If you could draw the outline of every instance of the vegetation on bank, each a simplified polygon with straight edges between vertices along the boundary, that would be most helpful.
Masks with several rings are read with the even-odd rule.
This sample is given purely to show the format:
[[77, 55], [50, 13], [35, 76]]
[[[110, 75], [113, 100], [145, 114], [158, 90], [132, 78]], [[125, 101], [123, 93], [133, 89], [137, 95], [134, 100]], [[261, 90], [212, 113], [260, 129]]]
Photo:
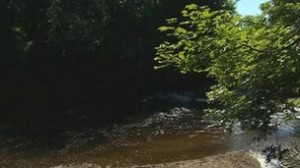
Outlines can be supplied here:
[[178, 68], [182, 73], [193, 72], [204, 72], [216, 80], [217, 84], [213, 85], [207, 95], [209, 102], [214, 105], [207, 111], [213, 115], [218, 117], [223, 121], [230, 126], [237, 120], [241, 122], [244, 127], [264, 130], [265, 132], [270, 126], [271, 116], [279, 111], [285, 113], [289, 116], [295, 112], [296, 104], [289, 100], [300, 97], [300, 25], [300, 2], [297, 0], [272, 0], [272, 1], [262, 4], [261, 8], [264, 13], [258, 16], [242, 16], [233, 10], [213, 10], [208, 7], [199, 6], [195, 4], [188, 5], [182, 12], [182, 18], [173, 18], [167, 20], [168, 24], [159, 28], [161, 32], [166, 32], [168, 39], [157, 47], [157, 55], [156, 60], [158, 64], [157, 68], [172, 66]]

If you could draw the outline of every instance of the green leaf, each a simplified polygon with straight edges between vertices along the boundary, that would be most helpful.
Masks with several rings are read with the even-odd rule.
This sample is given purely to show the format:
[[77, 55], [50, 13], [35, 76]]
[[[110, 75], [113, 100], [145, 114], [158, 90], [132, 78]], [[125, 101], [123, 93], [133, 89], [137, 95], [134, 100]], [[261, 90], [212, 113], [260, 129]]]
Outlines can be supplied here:
[[187, 4], [185, 8], [189, 10], [194, 10], [198, 8], [198, 5], [196, 4], [189, 4], [188, 6]]
[[173, 30], [174, 30], [174, 27], [166, 26], [161, 26], [161, 28], [160, 26], [158, 30], [162, 32]]
[[176, 30], [177, 33], [182, 33], [180, 34], [185, 33], [187, 32], [186, 29], [185, 29], [181, 27], [177, 27]]

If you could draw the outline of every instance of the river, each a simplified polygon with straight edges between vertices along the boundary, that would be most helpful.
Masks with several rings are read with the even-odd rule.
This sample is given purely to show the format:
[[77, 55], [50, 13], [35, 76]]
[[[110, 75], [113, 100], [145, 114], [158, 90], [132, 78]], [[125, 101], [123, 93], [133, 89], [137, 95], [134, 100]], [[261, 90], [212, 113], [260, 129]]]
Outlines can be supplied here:
[[151, 164], [169, 162], [184, 160], [196, 159], [235, 150], [262, 149], [263, 146], [269, 144], [276, 144], [275, 139], [281, 144], [288, 143], [290, 138], [294, 133], [293, 128], [288, 125], [282, 128], [275, 134], [269, 135], [267, 141], [252, 141], [255, 136], [255, 132], [243, 132], [237, 127], [231, 135], [227, 134], [213, 121], [204, 120], [202, 114], [202, 110], [191, 109], [180, 107], [176, 107], [163, 111], [157, 111], [152, 113], [128, 117], [120, 123], [115, 123], [110, 125], [95, 127], [86, 127], [78, 122], [78, 128], [72, 129], [66, 126], [62, 128], [51, 126], [40, 128], [20, 128], [10, 125], [4, 124], [0, 126], [1, 133], [0, 138], [0, 167], [15, 168], [31, 167], [36, 168], [46, 168], [61, 165], [91, 163], [99, 165], [104, 167], [109, 166], [113, 167]]

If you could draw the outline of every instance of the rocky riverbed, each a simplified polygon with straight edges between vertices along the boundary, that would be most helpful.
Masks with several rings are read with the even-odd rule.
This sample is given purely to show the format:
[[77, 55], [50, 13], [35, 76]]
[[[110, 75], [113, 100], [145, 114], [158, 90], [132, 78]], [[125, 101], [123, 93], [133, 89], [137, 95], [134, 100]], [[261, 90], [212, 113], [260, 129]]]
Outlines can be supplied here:
[[[299, 148], [295, 149], [291, 149], [286, 153], [285, 153], [280, 165], [274, 165], [270, 163], [265, 162], [265, 160], [263, 156], [256, 152], [250, 151], [238, 151], [228, 152], [224, 154], [220, 154], [206, 157], [200, 159], [188, 160], [173, 162], [156, 164], [128, 166], [127, 168], [281, 168], [279, 167], [286, 168], [295, 168], [300, 167], [300, 163]], [[77, 164], [63, 165], [52, 167], [53, 168], [101, 168], [101, 166], [95, 164], [87, 163]], [[110, 168], [109, 166], [105, 168]]]

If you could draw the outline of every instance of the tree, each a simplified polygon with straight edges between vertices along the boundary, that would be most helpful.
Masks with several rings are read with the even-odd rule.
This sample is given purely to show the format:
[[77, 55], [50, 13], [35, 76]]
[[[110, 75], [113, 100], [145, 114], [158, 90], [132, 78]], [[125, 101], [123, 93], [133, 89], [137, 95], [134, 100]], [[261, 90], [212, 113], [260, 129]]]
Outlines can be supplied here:
[[217, 84], [211, 87], [211, 91], [207, 93], [208, 102], [213, 104], [214, 108], [206, 110], [211, 114], [218, 117], [230, 126], [238, 120], [246, 128], [260, 129], [266, 131], [271, 127], [270, 123], [272, 115], [281, 112], [288, 114], [295, 112], [295, 106], [291, 100], [300, 96], [300, 31], [299, 27], [300, 9], [300, 3], [296, 0], [282, 1], [284, 0], [273, 0], [273, 1], [262, 4], [263, 14], [258, 16], [249, 16], [243, 17], [232, 10], [212, 10], [207, 7], [199, 7], [195, 4], [189, 5], [182, 11], [183, 20], [171, 19], [167, 20], [168, 25], [159, 28], [160, 31], [167, 32], [169, 40], [162, 43], [157, 49], [157, 54], [156, 61], [160, 64], [155, 68], [161, 68], [167, 66], [176, 66], [182, 73], [191, 72], [203, 72], [215, 79]]

